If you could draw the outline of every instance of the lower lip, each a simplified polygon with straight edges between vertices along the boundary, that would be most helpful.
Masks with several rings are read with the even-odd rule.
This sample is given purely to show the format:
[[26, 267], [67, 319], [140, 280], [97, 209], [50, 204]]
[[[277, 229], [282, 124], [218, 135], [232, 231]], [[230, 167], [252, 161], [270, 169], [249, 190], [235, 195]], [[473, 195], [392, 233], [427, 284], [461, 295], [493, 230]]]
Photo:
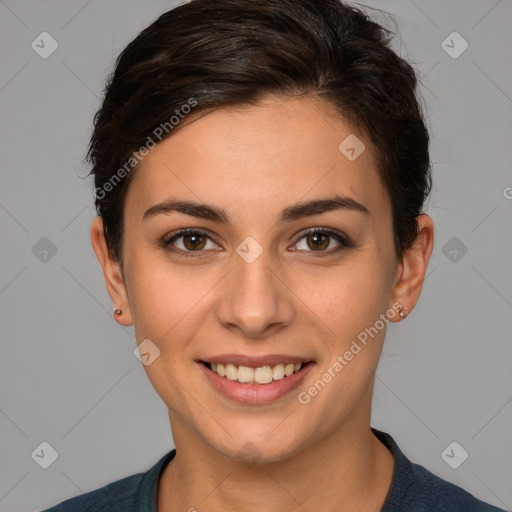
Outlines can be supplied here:
[[292, 391], [299, 386], [315, 364], [309, 361], [300, 371], [282, 379], [268, 384], [245, 384], [230, 380], [215, 373], [202, 363], [198, 363], [201, 370], [217, 390], [229, 398], [236, 401], [247, 404], [263, 404], [272, 402], [281, 398]]

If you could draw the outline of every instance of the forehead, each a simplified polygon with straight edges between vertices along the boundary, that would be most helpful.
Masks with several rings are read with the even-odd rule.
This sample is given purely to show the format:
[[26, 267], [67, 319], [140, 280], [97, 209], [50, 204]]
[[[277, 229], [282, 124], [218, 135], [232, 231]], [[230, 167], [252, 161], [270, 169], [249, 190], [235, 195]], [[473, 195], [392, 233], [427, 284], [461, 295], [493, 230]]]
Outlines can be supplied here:
[[388, 199], [377, 171], [374, 148], [368, 138], [355, 132], [326, 102], [310, 98], [269, 98], [254, 106], [225, 107], [185, 121], [183, 127], [149, 151], [142, 161], [125, 200], [135, 202], [142, 209], [171, 195], [210, 203], [217, 202], [225, 209], [244, 203], [246, 207], [269, 208], [278, 203], [282, 204], [335, 193], [353, 197], [367, 206], [369, 210], [388, 207]]

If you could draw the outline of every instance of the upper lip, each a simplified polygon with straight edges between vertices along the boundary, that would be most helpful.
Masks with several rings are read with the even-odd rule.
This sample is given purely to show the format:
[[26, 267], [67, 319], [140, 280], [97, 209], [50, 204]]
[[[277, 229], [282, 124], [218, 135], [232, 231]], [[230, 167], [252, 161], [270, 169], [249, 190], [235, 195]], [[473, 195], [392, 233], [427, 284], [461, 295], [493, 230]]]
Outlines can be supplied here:
[[270, 354], [262, 356], [250, 356], [238, 354], [223, 354], [204, 358], [199, 361], [218, 364], [228, 364], [230, 363], [236, 366], [259, 367], [268, 365], [269, 366], [274, 366], [281, 363], [283, 364], [296, 363], [306, 363], [313, 360], [298, 356], [279, 354]]

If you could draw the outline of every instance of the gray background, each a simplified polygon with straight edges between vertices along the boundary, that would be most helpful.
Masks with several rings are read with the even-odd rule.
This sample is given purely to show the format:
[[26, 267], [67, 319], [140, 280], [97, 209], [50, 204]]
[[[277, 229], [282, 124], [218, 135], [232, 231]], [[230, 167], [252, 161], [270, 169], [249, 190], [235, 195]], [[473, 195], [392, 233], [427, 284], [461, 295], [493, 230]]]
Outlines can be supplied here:
[[[120, 50], [142, 29], [176, 3], [162, 0], [56, 1], [0, 0], [1, 53], [0, 104], [2, 122], [0, 216], [2, 229], [0, 295], [2, 341], [0, 401], [1, 460], [0, 507], [2, 511], [34, 511], [148, 468], [173, 445], [165, 406], [154, 391], [133, 351], [136, 344], [132, 329], [119, 326], [111, 316], [112, 307], [88, 234], [94, 213], [91, 178], [81, 179], [89, 170], [82, 161], [106, 76]], [[395, 15], [401, 37], [395, 39], [395, 48], [412, 62], [420, 74], [432, 137], [434, 188], [427, 210], [436, 224], [435, 246], [422, 297], [407, 321], [390, 327], [377, 376], [372, 425], [393, 434], [405, 454], [440, 476], [464, 487], [478, 497], [509, 510], [512, 506], [512, 444], [511, 431], [512, 407], [510, 322], [512, 318], [511, 226], [512, 148], [511, 1], [389, 1], [365, 2]], [[30, 46], [42, 31], [48, 31], [60, 46], [51, 56], [43, 60]], [[440, 455], [452, 441], [457, 441], [470, 455], [458, 469], [452, 469]], [[58, 452], [58, 459], [45, 471], [30, 455], [45, 440]], [[458, 59], [448, 55], [440, 44], [455, 30], [470, 44]], [[41, 253], [49, 244], [40, 238], [49, 238], [58, 252]], [[461, 48], [460, 41], [447, 39], [454, 52]], [[381, 15], [376, 19], [392, 27]]]

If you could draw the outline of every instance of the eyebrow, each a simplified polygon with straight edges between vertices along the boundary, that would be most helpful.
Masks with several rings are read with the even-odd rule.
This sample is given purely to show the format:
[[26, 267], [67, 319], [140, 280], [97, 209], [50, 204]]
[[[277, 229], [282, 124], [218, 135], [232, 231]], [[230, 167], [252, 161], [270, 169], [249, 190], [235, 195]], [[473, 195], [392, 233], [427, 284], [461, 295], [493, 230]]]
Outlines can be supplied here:
[[[356, 211], [366, 215], [371, 216], [369, 210], [362, 204], [352, 198], [337, 195], [331, 198], [313, 200], [304, 202], [288, 207], [282, 211], [280, 221], [283, 222], [289, 222], [310, 216], [324, 213], [329, 211], [342, 210]], [[225, 224], [229, 224], [229, 216], [225, 210], [202, 203], [170, 199], [170, 200], [153, 205], [144, 212], [143, 217], [143, 221], [160, 214], [168, 214], [174, 212], [178, 212], [203, 219], [211, 220], [218, 223]]]

